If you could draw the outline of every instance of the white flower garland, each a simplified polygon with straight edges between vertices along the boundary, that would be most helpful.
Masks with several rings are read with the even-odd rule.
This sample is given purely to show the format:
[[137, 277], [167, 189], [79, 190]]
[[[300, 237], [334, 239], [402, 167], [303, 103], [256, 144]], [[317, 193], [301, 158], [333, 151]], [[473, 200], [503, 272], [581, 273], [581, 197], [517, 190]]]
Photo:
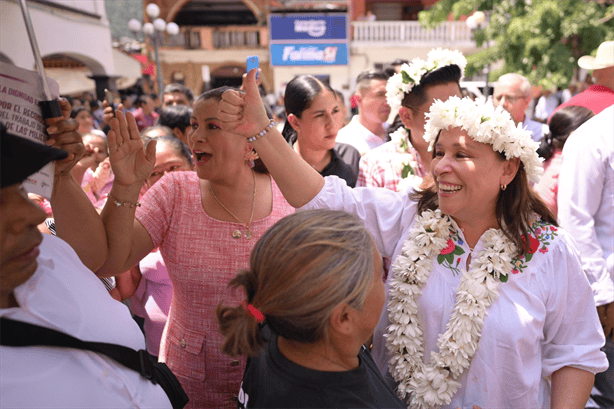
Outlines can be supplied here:
[[486, 232], [483, 239], [484, 249], [473, 257], [468, 272], [464, 272], [457, 290], [456, 303], [445, 331], [438, 339], [438, 352], [432, 351], [429, 364], [423, 363], [423, 334], [418, 317], [418, 300], [431, 272], [434, 258], [446, 247], [451, 236], [452, 220], [438, 209], [434, 211], [425, 211], [417, 218], [408, 238], [404, 243], [402, 252], [393, 265], [390, 293], [391, 300], [388, 305], [390, 324], [386, 336], [386, 345], [390, 354], [389, 370], [395, 380], [399, 382], [398, 393], [403, 400], [411, 393], [411, 404], [421, 408], [448, 405], [461, 384], [455, 380], [468, 368], [477, 349], [487, 308], [498, 298], [498, 289], [501, 276], [506, 276], [512, 268], [510, 255], [515, 254], [516, 246], [499, 230], [491, 229]]
[[401, 154], [401, 157], [395, 167], [400, 170], [401, 179], [397, 185], [396, 191], [400, 192], [404, 192], [411, 187], [417, 190], [421, 186], [423, 179], [415, 173], [419, 168], [419, 164], [415, 159], [413, 154], [409, 150], [409, 146], [408, 133], [405, 127], [402, 126], [390, 135], [392, 143], [395, 145], [397, 153]]
[[461, 80], [464, 75], [464, 70], [467, 62], [462, 53], [456, 50], [451, 50], [438, 48], [432, 50], [428, 53], [426, 61], [416, 58], [413, 59], [410, 64], [403, 64], [401, 67], [401, 72], [393, 75], [387, 82], [387, 91], [386, 96], [389, 106], [394, 110], [400, 107], [405, 94], [410, 92], [415, 85], [419, 84], [424, 74], [442, 67], [455, 64], [461, 69]]
[[475, 141], [492, 145], [494, 150], [505, 154], [506, 159], [515, 158], [520, 158], [523, 164], [529, 180], [538, 183], [540, 178], [543, 173], [542, 160], [537, 153], [539, 143], [532, 140], [530, 131], [523, 129], [522, 124], [515, 125], [511, 115], [500, 106], [495, 108], [490, 101], [474, 101], [469, 98], [461, 98], [454, 96], [445, 101], [435, 100], [427, 114], [428, 119], [425, 128], [424, 138], [429, 144], [430, 152], [441, 130], [460, 126]]

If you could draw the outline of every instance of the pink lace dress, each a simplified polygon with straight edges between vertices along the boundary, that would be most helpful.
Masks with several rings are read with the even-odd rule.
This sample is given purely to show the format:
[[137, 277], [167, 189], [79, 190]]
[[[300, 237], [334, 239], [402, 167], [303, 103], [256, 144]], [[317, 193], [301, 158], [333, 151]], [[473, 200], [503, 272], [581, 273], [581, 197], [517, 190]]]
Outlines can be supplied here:
[[173, 172], [166, 175], [148, 191], [141, 200], [143, 206], [138, 208], [136, 216], [151, 236], [154, 247], [158, 247], [165, 261], [174, 288], [168, 322], [163, 334], [159, 360], [166, 362], [181, 382], [190, 399], [189, 408], [213, 407], [218, 408], [236, 408], [238, 394], [246, 360], [225, 355], [220, 350], [224, 338], [219, 333], [214, 313], [217, 305], [222, 301], [226, 304], [238, 304], [243, 299], [240, 290], [234, 295], [227, 285], [240, 269], [248, 268], [250, 252], [257, 241], [270, 226], [295, 210], [285, 201], [276, 184], [272, 181], [273, 204], [270, 216], [252, 223], [253, 238], [249, 239], [243, 237], [235, 239], [232, 234], [234, 230], [245, 230], [242, 225], [214, 219], [207, 215], [202, 206], [198, 178], [195, 172]]

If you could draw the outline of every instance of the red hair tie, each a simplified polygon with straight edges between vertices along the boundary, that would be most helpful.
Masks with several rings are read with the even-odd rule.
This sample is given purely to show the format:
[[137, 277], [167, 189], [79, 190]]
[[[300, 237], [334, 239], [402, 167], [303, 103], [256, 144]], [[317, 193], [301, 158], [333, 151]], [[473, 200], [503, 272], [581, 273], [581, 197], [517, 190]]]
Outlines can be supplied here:
[[250, 304], [248, 305], [245, 300], [242, 303], [244, 310], [254, 317], [257, 321], [258, 323], [262, 323], [263, 322], [265, 318], [264, 316], [257, 308]]

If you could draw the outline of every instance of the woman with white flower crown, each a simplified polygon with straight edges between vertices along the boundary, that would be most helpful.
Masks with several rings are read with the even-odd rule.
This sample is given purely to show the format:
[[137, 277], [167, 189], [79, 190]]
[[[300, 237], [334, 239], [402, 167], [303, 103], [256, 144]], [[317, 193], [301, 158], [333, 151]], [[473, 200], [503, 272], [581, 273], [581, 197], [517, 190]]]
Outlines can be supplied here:
[[591, 291], [573, 240], [557, 227], [555, 218], [542, 201], [529, 189], [529, 182], [538, 180], [542, 169], [535, 142], [504, 110], [457, 97], [432, 104], [424, 137], [434, 151], [431, 167], [432, 181], [422, 192], [398, 193], [385, 189], [349, 188], [335, 176], [323, 178], [292, 151], [278, 131], [257, 133], [269, 123], [256, 88], [253, 69], [246, 77], [246, 93], [226, 92], [219, 106], [223, 129], [249, 138], [291, 206], [305, 209], [326, 208], [351, 212], [364, 221], [382, 255], [393, 259], [393, 272], [386, 282], [388, 303], [374, 335], [373, 353], [383, 373], [388, 369], [398, 384], [397, 391], [412, 407], [553, 408], [585, 406], [595, 374], [608, 368], [605, 356], [599, 349], [604, 342]]

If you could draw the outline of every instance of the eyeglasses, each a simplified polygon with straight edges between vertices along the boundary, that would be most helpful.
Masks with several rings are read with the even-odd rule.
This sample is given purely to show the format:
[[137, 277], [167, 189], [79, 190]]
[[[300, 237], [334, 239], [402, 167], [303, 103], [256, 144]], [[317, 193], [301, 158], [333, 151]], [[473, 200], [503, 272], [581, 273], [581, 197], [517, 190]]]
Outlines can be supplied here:
[[494, 95], [493, 98], [495, 101], [500, 102], [504, 97], [505, 99], [505, 100], [510, 102], [513, 103], [521, 99], [526, 98], [524, 95]]

